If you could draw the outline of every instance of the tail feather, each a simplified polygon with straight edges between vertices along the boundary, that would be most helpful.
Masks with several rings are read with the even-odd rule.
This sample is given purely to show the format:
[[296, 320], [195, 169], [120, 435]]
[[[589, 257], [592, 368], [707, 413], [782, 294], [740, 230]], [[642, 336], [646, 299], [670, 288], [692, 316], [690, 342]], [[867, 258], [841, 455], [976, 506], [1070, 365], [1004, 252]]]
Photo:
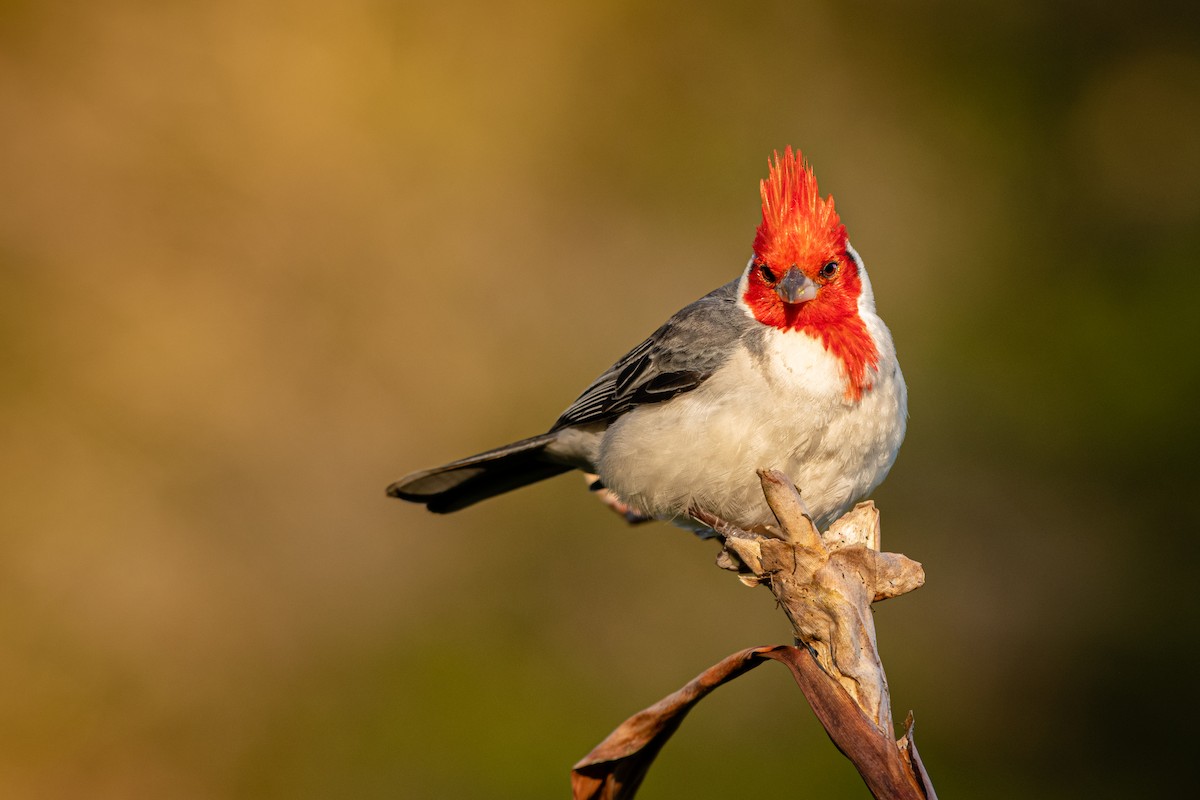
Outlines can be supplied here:
[[387, 492], [390, 496], [423, 504], [434, 513], [447, 513], [459, 510], [482, 500], [570, 471], [572, 467], [546, 459], [544, 452], [546, 446], [555, 440], [557, 434], [549, 433], [516, 442], [438, 467], [411, 474], [390, 485]]

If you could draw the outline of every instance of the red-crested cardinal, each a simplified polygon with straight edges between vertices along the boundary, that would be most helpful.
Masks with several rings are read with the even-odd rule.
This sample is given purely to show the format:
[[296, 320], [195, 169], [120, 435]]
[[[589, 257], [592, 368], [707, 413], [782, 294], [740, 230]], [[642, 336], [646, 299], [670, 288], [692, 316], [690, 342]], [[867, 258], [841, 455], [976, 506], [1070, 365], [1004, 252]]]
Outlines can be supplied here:
[[452, 512], [493, 496], [576, 468], [598, 475], [603, 486], [637, 514], [694, 527], [697, 514], [749, 529], [775, 523], [756, 474], [757, 468], [778, 468], [796, 484], [816, 525], [821, 530], [871, 492], [888, 474], [905, 434], [907, 395], [890, 332], [876, 312], [873, 292], [861, 258], [850, 245], [832, 198], [821, 198], [810, 166], [789, 148], [769, 162], [769, 177], [760, 183], [763, 212], [750, 259], [740, 277], [680, 310], [653, 334], [610, 367], [561, 415], [548, 432], [403, 478], [389, 487], [389, 495], [426, 505], [431, 512]]

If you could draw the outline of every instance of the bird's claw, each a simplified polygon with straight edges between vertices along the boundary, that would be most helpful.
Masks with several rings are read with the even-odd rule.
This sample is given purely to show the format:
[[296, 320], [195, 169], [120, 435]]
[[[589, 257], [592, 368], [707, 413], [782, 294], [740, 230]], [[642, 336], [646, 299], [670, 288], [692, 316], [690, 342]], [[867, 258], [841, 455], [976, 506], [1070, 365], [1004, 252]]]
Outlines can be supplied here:
[[654, 519], [642, 513], [623, 501], [603, 484], [598, 475], [590, 473], [585, 473], [584, 477], [589, 489], [602, 503], [620, 516], [630, 525], [636, 525], [651, 521]]

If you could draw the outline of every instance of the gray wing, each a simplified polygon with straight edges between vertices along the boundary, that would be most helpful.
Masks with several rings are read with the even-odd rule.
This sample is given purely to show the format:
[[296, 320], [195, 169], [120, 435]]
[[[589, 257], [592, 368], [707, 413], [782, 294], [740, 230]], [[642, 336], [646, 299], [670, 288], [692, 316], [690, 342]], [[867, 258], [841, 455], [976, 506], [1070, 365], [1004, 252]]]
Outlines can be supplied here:
[[698, 387], [731, 355], [738, 340], [750, 335], [755, 327], [754, 323], [736, 304], [737, 281], [733, 281], [679, 311], [652, 335], [620, 359], [590, 385], [560, 417], [550, 430], [591, 423], [609, 421], [639, 405], [661, 402]]

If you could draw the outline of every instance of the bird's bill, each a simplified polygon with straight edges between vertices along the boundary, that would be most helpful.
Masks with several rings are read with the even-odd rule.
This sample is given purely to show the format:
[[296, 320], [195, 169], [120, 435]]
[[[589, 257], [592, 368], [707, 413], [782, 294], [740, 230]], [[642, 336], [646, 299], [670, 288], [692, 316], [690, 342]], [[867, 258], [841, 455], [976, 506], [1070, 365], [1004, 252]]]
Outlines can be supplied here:
[[799, 304], [815, 299], [817, 292], [817, 286], [798, 266], [792, 265], [784, 276], [775, 286], [775, 292], [786, 304]]

